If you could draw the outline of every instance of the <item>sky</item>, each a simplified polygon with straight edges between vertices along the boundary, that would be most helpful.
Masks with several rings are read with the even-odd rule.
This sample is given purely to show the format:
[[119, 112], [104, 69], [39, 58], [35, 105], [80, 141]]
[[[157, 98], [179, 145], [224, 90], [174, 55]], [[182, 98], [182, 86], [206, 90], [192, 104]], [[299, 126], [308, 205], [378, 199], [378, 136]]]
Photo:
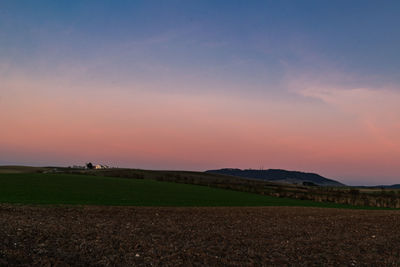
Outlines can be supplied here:
[[83, 164], [88, 161], [115, 166], [148, 169], [203, 170], [229, 167], [262, 169], [275, 168], [313, 172], [352, 185], [400, 184], [400, 1], [319, 0], [291, 1], [209, 1], [191, 0], [173, 1], [73, 1], [16, 1], [0, 0], [0, 165], [66, 166]]

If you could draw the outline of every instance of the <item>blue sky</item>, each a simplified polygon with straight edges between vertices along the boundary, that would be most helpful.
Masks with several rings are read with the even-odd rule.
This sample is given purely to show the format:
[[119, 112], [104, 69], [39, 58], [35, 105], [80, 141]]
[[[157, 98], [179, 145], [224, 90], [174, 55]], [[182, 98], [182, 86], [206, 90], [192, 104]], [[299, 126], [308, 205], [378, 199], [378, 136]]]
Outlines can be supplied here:
[[225, 1], [37, 1], [1, 1], [0, 6], [1, 60], [30, 68], [35, 65], [47, 71], [53, 71], [55, 66], [65, 65], [66, 60], [74, 64], [94, 65], [101, 58], [107, 62], [110, 69], [116, 67], [121, 75], [130, 76], [132, 72], [146, 74], [147, 70], [142, 62], [181, 71], [206, 73], [211, 76], [246, 79], [251, 79], [264, 84], [265, 80], [276, 82], [289, 68], [302, 68], [314, 71], [328, 71], [333, 68], [363, 76], [380, 76], [376, 81], [399, 82], [400, 55], [396, 52], [400, 44], [400, 31], [398, 15], [400, 4], [396, 1]]
[[[394, 159], [400, 155], [400, 111], [397, 104], [400, 99], [400, 1], [0, 1], [0, 113], [0, 119], [11, 123], [9, 129], [1, 135], [0, 149], [12, 155], [0, 157], [0, 163], [27, 164], [73, 164], [88, 157], [129, 167], [199, 170], [220, 167], [267, 167], [315, 171], [333, 178], [343, 177], [343, 181], [377, 183], [395, 181], [400, 170]], [[88, 154], [88, 148], [62, 151], [43, 150], [44, 141], [51, 139], [55, 147], [75, 143], [82, 144], [95, 129], [99, 138], [89, 143], [95, 146], [111, 137], [127, 141], [122, 145], [115, 142], [99, 153]], [[15, 134], [29, 122], [49, 131], [32, 130], [32, 139], [28, 141]], [[81, 124], [81, 117], [101, 117], [99, 124]], [[63, 132], [60, 118], [70, 121], [72, 126]], [[198, 152], [202, 156], [187, 155], [187, 149]], [[112, 131], [106, 126], [111, 120], [114, 126]], [[106, 151], [116, 151], [114, 156], [107, 156]], [[212, 159], [207, 157], [207, 151], [216, 156]], [[39, 150], [41, 157], [30, 156]], [[178, 144], [172, 148], [166, 144]]]

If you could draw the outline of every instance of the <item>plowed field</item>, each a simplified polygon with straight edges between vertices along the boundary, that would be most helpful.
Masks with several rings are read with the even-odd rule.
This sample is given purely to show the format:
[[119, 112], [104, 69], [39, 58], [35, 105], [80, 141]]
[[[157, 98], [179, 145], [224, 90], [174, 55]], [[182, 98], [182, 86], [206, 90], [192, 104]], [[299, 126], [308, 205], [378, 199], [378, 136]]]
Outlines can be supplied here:
[[302, 207], [265, 207], [195, 208], [181, 207], [177, 208], [135, 207], [88, 207], [24, 206], [2, 204], [0, 208], [0, 265], [21, 266], [39, 265], [44, 266], [124, 266], [137, 265], [141, 266], [162, 265], [166, 266], [217, 265], [230, 265], [243, 266], [266, 265], [400, 265], [400, 212], [394, 211], [329, 209]]

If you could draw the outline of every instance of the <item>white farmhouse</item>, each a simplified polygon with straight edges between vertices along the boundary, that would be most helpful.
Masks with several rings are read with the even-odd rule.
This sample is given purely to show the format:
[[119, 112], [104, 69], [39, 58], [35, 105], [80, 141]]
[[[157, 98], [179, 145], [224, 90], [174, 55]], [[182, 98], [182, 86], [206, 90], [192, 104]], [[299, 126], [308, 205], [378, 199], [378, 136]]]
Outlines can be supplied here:
[[96, 169], [105, 169], [109, 168], [109, 167], [105, 165], [98, 164], [93, 167]]

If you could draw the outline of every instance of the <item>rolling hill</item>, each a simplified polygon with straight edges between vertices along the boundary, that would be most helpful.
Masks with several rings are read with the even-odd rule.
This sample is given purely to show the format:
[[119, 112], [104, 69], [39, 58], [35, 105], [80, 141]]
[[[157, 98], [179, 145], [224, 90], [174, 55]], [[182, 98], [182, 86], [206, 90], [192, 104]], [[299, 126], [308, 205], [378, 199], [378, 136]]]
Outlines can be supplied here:
[[294, 184], [316, 185], [321, 186], [345, 186], [345, 185], [337, 181], [323, 177], [317, 174], [313, 173], [308, 173], [296, 171], [290, 171], [278, 169], [259, 170], [251, 169], [247, 169], [243, 170], [235, 168], [222, 168], [224, 169], [213, 170], [209, 170], [205, 172], [211, 173], [227, 175], [240, 177], [245, 178], [250, 178], [274, 182]]

